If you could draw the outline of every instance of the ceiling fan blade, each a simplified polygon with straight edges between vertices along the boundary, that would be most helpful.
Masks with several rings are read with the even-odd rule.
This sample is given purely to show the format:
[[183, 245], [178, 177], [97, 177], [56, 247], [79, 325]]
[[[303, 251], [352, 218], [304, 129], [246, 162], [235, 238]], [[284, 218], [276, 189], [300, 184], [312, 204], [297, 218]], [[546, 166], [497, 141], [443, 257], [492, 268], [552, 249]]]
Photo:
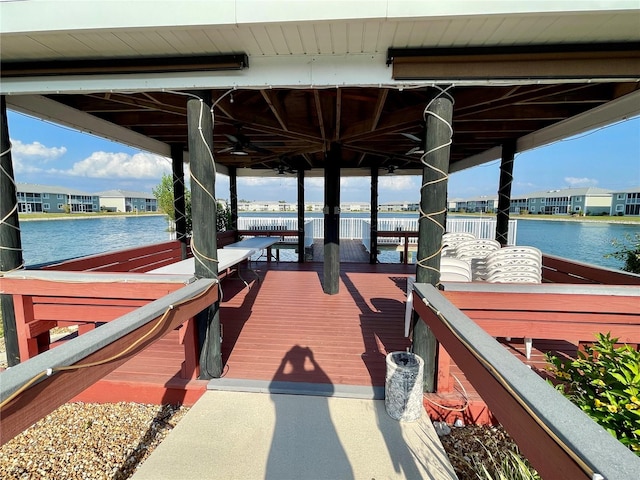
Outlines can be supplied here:
[[411, 140], [417, 142], [421, 142], [422, 140], [422, 139], [414, 135], [409, 133], [401, 132], [401, 136], [402, 135]]
[[230, 142], [234, 143], [235, 144], [240, 143], [239, 139], [235, 136], [230, 134], [224, 134]]
[[259, 153], [269, 154], [274, 153], [269, 150], [263, 148], [250, 142], [249, 141], [246, 145], [247, 148]]
[[424, 149], [423, 151], [422, 147], [414, 147], [405, 153], [405, 155], [411, 155], [420, 154], [420, 155], [424, 154]]
[[235, 148], [233, 147], [228, 147], [218, 151], [218, 153], [226, 153], [231, 151]]

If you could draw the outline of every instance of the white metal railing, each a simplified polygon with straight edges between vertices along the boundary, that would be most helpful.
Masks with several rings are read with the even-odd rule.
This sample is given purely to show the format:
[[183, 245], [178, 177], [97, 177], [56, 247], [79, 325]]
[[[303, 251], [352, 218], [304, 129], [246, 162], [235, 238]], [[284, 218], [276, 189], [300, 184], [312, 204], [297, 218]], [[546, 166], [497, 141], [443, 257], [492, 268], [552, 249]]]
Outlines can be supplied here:
[[370, 236], [371, 228], [371, 222], [366, 220], [363, 220], [362, 233], [362, 242], [367, 252], [371, 253], [371, 234]]
[[304, 243], [305, 248], [308, 248], [312, 246], [314, 242], [314, 237], [313, 233], [314, 227], [314, 222], [310, 220], [305, 220], [304, 227], [305, 236]]
[[[497, 220], [493, 218], [448, 218], [446, 226], [446, 232], [468, 232], [474, 234], [477, 238], [490, 239], [495, 238]], [[239, 230], [297, 230], [297, 218], [291, 217], [238, 217], [238, 226]], [[366, 247], [370, 240], [370, 221], [362, 218], [348, 217], [340, 218], [339, 235], [341, 239], [362, 239]], [[418, 231], [418, 218], [383, 218], [378, 220], [378, 231]], [[305, 245], [310, 234], [312, 238], [324, 238], [324, 222], [323, 218], [305, 218]], [[508, 245], [515, 245], [517, 236], [517, 220], [509, 220], [508, 239]], [[391, 237], [380, 237], [377, 242], [383, 244], [405, 243], [402, 237], [395, 238]], [[410, 244], [417, 244], [417, 237], [407, 239]], [[294, 237], [286, 237], [286, 241], [294, 241]]]

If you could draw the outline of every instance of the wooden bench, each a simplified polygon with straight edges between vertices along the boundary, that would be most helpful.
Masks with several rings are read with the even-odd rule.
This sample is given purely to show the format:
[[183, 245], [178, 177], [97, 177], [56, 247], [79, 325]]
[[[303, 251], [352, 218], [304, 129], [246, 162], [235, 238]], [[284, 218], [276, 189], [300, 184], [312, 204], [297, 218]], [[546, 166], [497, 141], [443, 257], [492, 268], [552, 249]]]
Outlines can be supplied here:
[[[20, 360], [24, 361], [48, 349], [51, 343], [50, 330], [57, 327], [78, 326], [78, 334], [84, 333], [103, 323], [108, 322], [179, 289], [192, 281], [192, 275], [156, 275], [121, 273], [97, 273], [24, 270], [6, 274], [0, 281], [0, 293], [13, 295]], [[197, 368], [195, 330], [192, 319], [180, 328], [180, 342], [184, 344], [185, 356], [182, 371], [183, 378], [195, 378]]]
[[[577, 346], [581, 343], [595, 342], [597, 333], [610, 333], [622, 343], [640, 345], [640, 289], [635, 286], [587, 285], [455, 283], [444, 283], [444, 296], [489, 334], [495, 337], [530, 337], [534, 339], [565, 340]], [[439, 380], [447, 391], [451, 386], [449, 379], [446, 352], [440, 351], [442, 360], [439, 365]]]
[[82, 257], [44, 266], [40, 270], [73, 271], [100, 272], [130, 272], [143, 273], [152, 269], [173, 263], [182, 259], [182, 252], [183, 244], [177, 240], [140, 247], [137, 247]]

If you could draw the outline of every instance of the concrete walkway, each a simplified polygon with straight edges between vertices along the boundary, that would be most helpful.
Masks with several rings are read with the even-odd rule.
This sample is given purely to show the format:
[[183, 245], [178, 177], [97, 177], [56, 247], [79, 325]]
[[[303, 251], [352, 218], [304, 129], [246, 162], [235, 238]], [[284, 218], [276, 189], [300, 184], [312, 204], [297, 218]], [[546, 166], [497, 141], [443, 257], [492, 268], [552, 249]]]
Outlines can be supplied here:
[[452, 479], [456, 477], [429, 419], [425, 414], [418, 422], [407, 423], [395, 421], [388, 416], [382, 400], [230, 391], [207, 391], [133, 476], [133, 480], [190, 479], [367, 479]]

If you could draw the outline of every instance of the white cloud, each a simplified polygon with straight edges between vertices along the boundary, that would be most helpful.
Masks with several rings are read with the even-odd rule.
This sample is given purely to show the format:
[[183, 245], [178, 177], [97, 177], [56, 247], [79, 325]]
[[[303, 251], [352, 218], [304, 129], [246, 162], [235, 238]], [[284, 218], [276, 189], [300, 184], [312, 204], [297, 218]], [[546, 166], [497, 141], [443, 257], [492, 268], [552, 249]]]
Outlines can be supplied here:
[[564, 180], [569, 186], [574, 187], [579, 187], [594, 186], [598, 184], [598, 180], [584, 177], [583, 178], [571, 177], [565, 177]]
[[62, 156], [67, 152], [66, 147], [48, 147], [37, 141], [27, 144], [24, 143], [19, 140], [11, 139], [11, 153], [15, 173], [34, 173], [41, 172], [45, 164]]
[[89, 157], [81, 161], [76, 163], [69, 169], [64, 171], [58, 170], [52, 170], [51, 173], [61, 173], [76, 176], [94, 178], [129, 178], [142, 179], [146, 178], [153, 179], [160, 178], [163, 174], [171, 172], [171, 164], [166, 158], [156, 155], [142, 152], [132, 155], [124, 153], [112, 153], [99, 151], [94, 153]]
[[383, 176], [379, 177], [379, 190], [384, 188], [393, 191], [401, 191], [405, 190], [412, 196], [419, 195], [419, 184], [418, 177], [403, 175], [391, 175], [389, 176]]

